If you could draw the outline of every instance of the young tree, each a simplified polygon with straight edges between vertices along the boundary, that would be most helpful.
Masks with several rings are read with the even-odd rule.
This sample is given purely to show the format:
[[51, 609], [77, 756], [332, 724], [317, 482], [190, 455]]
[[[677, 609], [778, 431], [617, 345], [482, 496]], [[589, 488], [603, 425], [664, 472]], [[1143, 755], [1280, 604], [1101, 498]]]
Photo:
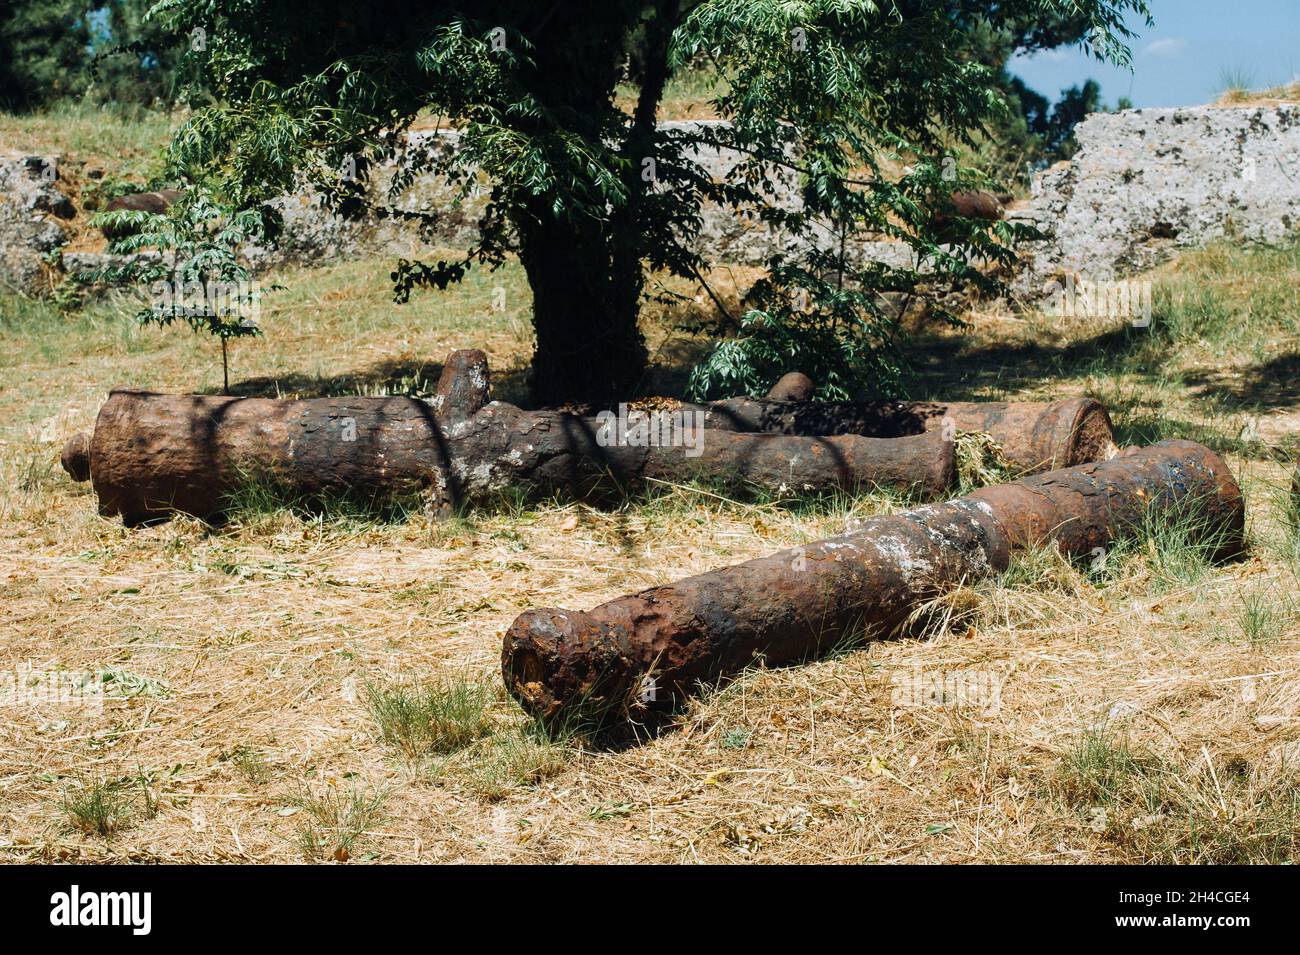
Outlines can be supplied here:
[[[807, 251], [773, 261], [764, 315], [776, 322], [791, 318], [787, 293], [804, 293], [798, 313], [821, 329], [862, 322], [861, 352], [887, 342], [895, 329], [881, 294], [915, 287], [918, 270], [853, 265], [842, 251], [854, 238], [872, 233], [908, 241], [941, 277], [979, 281], [973, 262], [1006, 257], [1007, 227], [991, 235], [973, 222], [958, 244], [944, 252], [935, 243], [931, 214], [964, 179], [938, 152], [942, 133], [972, 131], [999, 106], [992, 70], [967, 54], [967, 38], [980, 24], [1025, 26], [1068, 13], [1081, 25], [1098, 57], [1127, 61], [1125, 15], [1147, 15], [1143, 0], [492, 0], [475, 2], [319, 0], [308, 8], [282, 0], [162, 0], [152, 13], [194, 40], [187, 58], [214, 100], [179, 131], [170, 152], [175, 168], [228, 213], [254, 210], [271, 238], [279, 224], [270, 201], [308, 176], [343, 213], [358, 213], [369, 200], [358, 182], [339, 169], [360, 169], [387, 153], [419, 113], [460, 130], [460, 147], [452, 157], [425, 159], [425, 166], [466, 181], [476, 169], [492, 182], [477, 244], [456, 262], [400, 262], [394, 276], [399, 300], [418, 286], [445, 287], [473, 267], [492, 267], [516, 251], [532, 287], [537, 344], [532, 367], [534, 398], [549, 402], [627, 395], [637, 386], [647, 358], [636, 319], [648, 269], [699, 279], [707, 265], [690, 245], [706, 200], [743, 207], [791, 237], [791, 248]], [[688, 67], [714, 71], [725, 84], [716, 106], [726, 125], [664, 130], [655, 119], [668, 79]], [[696, 156], [700, 146], [733, 148], [745, 159], [727, 182], [714, 182]], [[767, 186], [781, 172], [797, 177], [804, 203], [794, 211], [772, 203]], [[913, 158], [909, 173], [895, 180], [884, 173], [884, 158], [903, 153]], [[616, 104], [616, 88], [625, 81], [635, 85], [635, 104], [626, 112]]]

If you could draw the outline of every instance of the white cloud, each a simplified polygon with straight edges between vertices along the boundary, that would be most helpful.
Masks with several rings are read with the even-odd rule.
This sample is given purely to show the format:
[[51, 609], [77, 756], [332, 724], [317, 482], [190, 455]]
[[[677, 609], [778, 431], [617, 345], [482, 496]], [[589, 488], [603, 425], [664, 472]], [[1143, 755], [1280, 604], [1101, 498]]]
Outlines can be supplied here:
[[1173, 37], [1154, 41], [1142, 50], [1142, 54], [1159, 57], [1170, 57], [1179, 55], [1185, 50], [1188, 44], [1186, 39], [1179, 37]]
[[1067, 48], [1054, 48], [1046, 50], [1036, 50], [1031, 53], [1019, 51], [1014, 54], [1009, 63], [1012, 69], [1024, 64], [1030, 64], [1040, 62], [1062, 63], [1068, 61], [1072, 55], [1077, 55], [1077, 51], [1073, 51]]

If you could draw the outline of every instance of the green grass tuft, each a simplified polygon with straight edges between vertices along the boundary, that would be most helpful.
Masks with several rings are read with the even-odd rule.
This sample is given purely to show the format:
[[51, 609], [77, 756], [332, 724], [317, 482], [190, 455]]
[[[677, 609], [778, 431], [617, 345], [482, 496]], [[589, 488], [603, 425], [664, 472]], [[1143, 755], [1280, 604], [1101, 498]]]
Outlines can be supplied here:
[[1103, 723], [1086, 730], [1064, 758], [1060, 773], [1060, 783], [1069, 800], [1076, 803], [1090, 805], [1112, 803], [1125, 790], [1131, 778], [1139, 769], [1139, 761], [1131, 751], [1126, 740], [1107, 724]]
[[136, 797], [129, 787], [120, 781], [96, 780], [78, 780], [64, 793], [63, 808], [70, 824], [74, 829], [86, 834], [109, 838], [128, 824], [136, 809]]
[[358, 786], [346, 791], [327, 785], [321, 794], [305, 791], [292, 803], [302, 811], [297, 829], [297, 845], [303, 857], [309, 861], [349, 861], [356, 844], [369, 828], [381, 819], [386, 793]]
[[466, 787], [478, 797], [491, 801], [504, 798], [520, 787], [533, 786], [563, 770], [568, 765], [571, 748], [568, 741], [562, 735], [531, 722], [521, 726], [497, 733], [480, 743], [472, 753], [465, 772]]
[[433, 754], [444, 755], [462, 749], [489, 734], [493, 728], [489, 710], [493, 694], [485, 684], [457, 677], [446, 677], [437, 682], [424, 685], [366, 683], [367, 706], [379, 728], [381, 739], [412, 758]]
[[268, 763], [264, 754], [259, 750], [248, 747], [241, 744], [229, 752], [221, 755], [219, 759], [229, 762], [246, 781], [255, 786], [262, 786], [269, 782], [273, 776], [272, 768]]
[[1103, 725], [1086, 731], [1075, 746], [1062, 757], [1055, 772], [1056, 786], [1066, 803], [1079, 812], [1080, 820], [1103, 841], [1150, 864], [1273, 864], [1291, 861], [1300, 843], [1300, 787], [1292, 775], [1270, 776], [1233, 757], [1214, 757], [1205, 746], [1185, 760], [1134, 750], [1119, 733]]

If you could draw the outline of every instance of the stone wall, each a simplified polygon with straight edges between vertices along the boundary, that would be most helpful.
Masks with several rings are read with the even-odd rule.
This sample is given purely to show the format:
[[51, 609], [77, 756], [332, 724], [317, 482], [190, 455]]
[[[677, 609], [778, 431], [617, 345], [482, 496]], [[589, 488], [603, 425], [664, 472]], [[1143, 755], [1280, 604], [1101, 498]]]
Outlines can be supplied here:
[[[481, 191], [456, 203], [456, 192], [437, 176], [427, 174], [416, 177], [408, 188], [390, 201], [386, 194], [395, 174], [401, 171], [411, 156], [446, 154], [458, 148], [459, 133], [447, 130], [410, 132], [406, 150], [392, 163], [375, 168], [369, 188], [376, 202], [409, 211], [436, 209], [440, 220], [422, 233], [412, 221], [398, 218], [372, 218], [348, 223], [322, 210], [318, 194], [309, 189], [286, 199], [279, 204], [285, 220], [285, 232], [276, 249], [251, 249], [251, 258], [261, 267], [287, 262], [303, 264], [360, 252], [383, 252], [398, 255], [414, 255], [429, 247], [469, 248], [477, 238], [477, 222], [486, 204], [486, 182]], [[710, 204], [702, 210], [702, 224], [696, 244], [712, 260], [761, 265], [777, 250], [779, 242], [762, 224], [740, 216], [733, 210]], [[698, 146], [689, 154], [717, 179], [723, 179], [742, 157], [732, 151]], [[772, 201], [794, 209], [801, 204], [792, 174], [785, 172], [776, 174]], [[685, 133], [709, 125], [709, 121], [667, 122], [662, 128]]]
[[[288, 198], [280, 204], [286, 231], [276, 249], [250, 249], [250, 258], [262, 268], [282, 263], [308, 264], [359, 252], [380, 252], [411, 257], [432, 247], [469, 248], [477, 238], [477, 221], [487, 200], [479, 194], [455, 203], [455, 191], [434, 175], [419, 177], [390, 204], [401, 210], [437, 209], [441, 215], [437, 224], [423, 233], [414, 225], [402, 219], [369, 219], [349, 223], [321, 209], [319, 197], [309, 189]], [[762, 266], [777, 252], [788, 250], [790, 237], [773, 233], [765, 224], [730, 207], [707, 202], [702, 208], [700, 230], [693, 245], [709, 261]], [[725, 180], [743, 157], [735, 151], [705, 145], [692, 147], [687, 154], [718, 181]], [[794, 211], [802, 207], [796, 172], [788, 168], [774, 171], [768, 196], [775, 205]], [[911, 248], [901, 243], [859, 242], [849, 249], [850, 254], [900, 265], [913, 262]], [[410, 133], [408, 151], [443, 153], [457, 149], [458, 135], [455, 131], [417, 132]], [[400, 155], [395, 163], [376, 169], [371, 184], [372, 196], [383, 197], [406, 158]], [[689, 134], [719, 121], [673, 121], [662, 124], [664, 130]], [[830, 228], [815, 230], [811, 242], [826, 248], [834, 248], [839, 238]]]
[[1080, 147], [1075, 158], [1037, 174], [1031, 199], [1009, 213], [1030, 220], [1048, 237], [1025, 247], [1017, 288], [1032, 297], [1072, 273], [1093, 282], [1124, 278], [1164, 261], [1178, 251], [1227, 237], [1247, 242], [1277, 242], [1300, 227], [1300, 104], [1248, 107], [1207, 107], [1133, 110], [1089, 116], [1075, 131]]
[[[1093, 282], [1125, 277], [1162, 261], [1180, 249], [1224, 237], [1275, 243], [1300, 225], [1300, 105], [1137, 110], [1091, 116], [1076, 129], [1080, 148], [1075, 158], [1037, 174], [1032, 198], [1013, 207], [1008, 214], [1035, 223], [1048, 238], [1022, 248], [1024, 262], [1012, 285], [1023, 298], [1033, 299], [1071, 273]], [[417, 257], [433, 248], [469, 248], [477, 234], [476, 222], [486, 200], [480, 195], [454, 203], [454, 189], [437, 177], [425, 175], [391, 202], [399, 210], [438, 209], [438, 224], [422, 233], [411, 221], [398, 218], [347, 221], [329, 213], [310, 189], [282, 200], [286, 231], [277, 249], [249, 248], [249, 259], [260, 269], [285, 264], [312, 264], [373, 252]], [[53, 158], [0, 153], [0, 281], [33, 293], [50, 284], [42, 259], [67, 241], [63, 221], [76, 211], [49, 175]], [[727, 207], [705, 207], [697, 248], [713, 261], [761, 265], [789, 241]], [[850, 249], [856, 257], [911, 264], [911, 250], [899, 243], [868, 242]], [[459, 147], [456, 131], [423, 131], [410, 135], [408, 151], [448, 151]], [[728, 151], [701, 146], [695, 156], [716, 178], [724, 177], [740, 157]], [[772, 200], [797, 209], [801, 200], [793, 174], [785, 172], [776, 177]], [[405, 160], [376, 170], [371, 189], [381, 196]], [[101, 264], [102, 256], [84, 251], [65, 257], [80, 268]], [[687, 133], [705, 123], [681, 122], [664, 126]], [[812, 240], [831, 247], [837, 238], [826, 230]]]
[[459, 135], [456, 131], [416, 131], [409, 134], [406, 148], [394, 162], [375, 167], [368, 189], [375, 203], [402, 211], [414, 212], [435, 210], [439, 217], [435, 226], [422, 232], [412, 219], [369, 217], [357, 220], [343, 219], [323, 207], [319, 193], [309, 187], [278, 202], [285, 229], [275, 249], [255, 247], [246, 251], [253, 265], [261, 270], [284, 264], [309, 265], [372, 252], [411, 257], [432, 247], [469, 248], [477, 237], [477, 222], [486, 204], [486, 196], [476, 193], [458, 202], [458, 190], [436, 175], [417, 176], [408, 187], [392, 198], [387, 194], [394, 177], [408, 162], [436, 157], [458, 149]]
[[58, 187], [57, 161], [55, 157], [0, 152], [0, 288], [7, 286], [34, 296], [50, 289], [50, 271], [45, 258], [62, 248], [68, 240], [64, 222], [76, 216], [75, 206]]

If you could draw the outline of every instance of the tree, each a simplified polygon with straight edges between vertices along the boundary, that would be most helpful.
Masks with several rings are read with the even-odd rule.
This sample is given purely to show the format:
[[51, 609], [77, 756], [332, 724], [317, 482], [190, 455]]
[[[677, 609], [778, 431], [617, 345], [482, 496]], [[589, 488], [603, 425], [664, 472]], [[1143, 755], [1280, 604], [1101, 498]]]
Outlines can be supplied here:
[[[400, 262], [393, 276], [399, 301], [418, 287], [446, 287], [474, 267], [495, 267], [516, 251], [532, 287], [537, 344], [532, 364], [534, 397], [545, 402], [627, 395], [636, 388], [647, 358], [636, 318], [649, 268], [700, 280], [707, 264], [690, 247], [705, 200], [744, 207], [807, 251], [773, 260], [764, 316], [776, 323], [797, 312], [821, 328], [853, 326], [862, 354], [888, 343], [897, 324], [884, 296], [914, 289], [920, 271], [851, 264], [843, 251], [849, 240], [872, 234], [908, 241], [940, 278], [981, 282], [977, 260], [1008, 260], [1012, 226], [991, 233], [974, 222], [956, 246], [940, 251], [929, 223], [948, 193], [968, 182], [940, 153], [945, 132], [965, 135], [998, 108], [994, 71], [967, 55], [966, 37], [980, 24], [1008, 25], [1034, 36], [1036, 20], [1071, 13], [1088, 32], [1097, 55], [1126, 62], [1127, 13], [1147, 14], [1143, 0], [661, 0], [483, 0], [478, 3], [320, 0], [305, 17], [301, 5], [278, 0], [164, 0], [152, 11], [179, 35], [199, 38], [186, 57], [215, 101], [196, 112], [171, 145], [172, 168], [229, 215], [255, 210], [265, 235], [273, 239], [280, 224], [270, 200], [309, 178], [343, 214], [359, 214], [370, 200], [356, 177], [340, 174], [390, 154], [418, 114], [459, 129], [460, 147], [453, 156], [423, 162], [471, 187], [471, 170], [486, 174], [492, 185], [477, 244], [456, 262]], [[715, 71], [726, 83], [715, 105], [728, 125], [668, 130], [656, 125], [656, 111], [670, 77], [688, 67]], [[745, 158], [728, 182], [713, 182], [694, 154], [700, 146], [732, 148]], [[794, 211], [771, 203], [766, 186], [781, 172], [797, 177], [804, 204]], [[614, 98], [623, 81], [635, 84], [635, 106], [623, 113]], [[912, 169], [899, 179], [886, 175], [885, 160], [906, 154]]]
[[1106, 109], [1100, 94], [1100, 85], [1090, 78], [1081, 86], [1074, 86], [1062, 91], [1060, 100], [1054, 105], [1050, 118], [1045, 125], [1046, 148], [1061, 158], [1070, 158], [1078, 148], [1073, 136], [1074, 128], [1088, 115]]
[[101, 7], [92, 36], [91, 94], [98, 100], [121, 106], [170, 105], [175, 96], [176, 68], [186, 43], [160, 22], [146, 17], [155, 0], [110, 0]]
[[995, 83], [1005, 99], [1005, 108], [986, 125], [988, 136], [981, 149], [980, 164], [1000, 185], [1012, 186], [1024, 184], [1030, 170], [1072, 156], [1076, 146], [1072, 130], [1089, 113], [1105, 109], [1098, 84], [1091, 79], [1063, 91], [1055, 105], [1010, 72], [1007, 66], [1014, 56], [1068, 45], [1089, 43], [1091, 24], [1071, 9], [1056, 13], [1008, 22], [996, 27], [986, 22], [970, 32], [971, 54], [996, 73]]
[[158, 22], [146, 22], [145, 15], [155, 0], [11, 0], [0, 14], [0, 109], [27, 111], [49, 106], [62, 100], [78, 100], [88, 95], [96, 102], [146, 106], [171, 99], [174, 68], [182, 43]]
[[84, 0], [13, 0], [0, 14], [0, 108], [15, 111], [25, 111], [69, 95], [79, 95], [84, 91], [86, 79], [86, 52], [90, 43], [90, 26], [87, 18], [94, 5]]

